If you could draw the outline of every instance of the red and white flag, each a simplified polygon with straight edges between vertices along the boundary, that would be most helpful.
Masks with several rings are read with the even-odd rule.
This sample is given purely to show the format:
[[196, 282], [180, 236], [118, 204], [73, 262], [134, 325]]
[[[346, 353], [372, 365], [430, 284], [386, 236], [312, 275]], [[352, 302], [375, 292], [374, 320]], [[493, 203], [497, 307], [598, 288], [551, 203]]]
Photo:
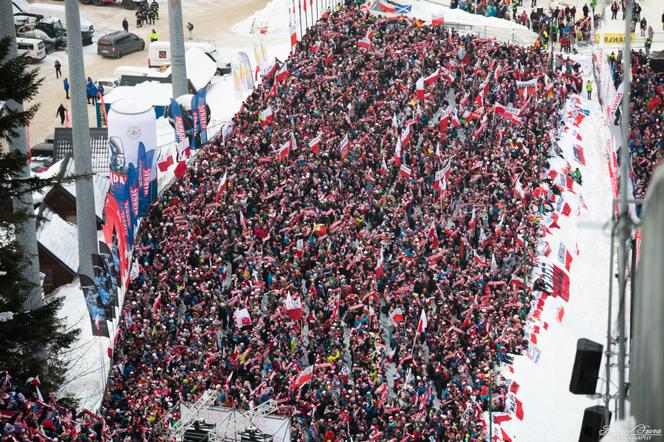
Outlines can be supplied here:
[[494, 72], [494, 80], [497, 84], [499, 81], [499, 79], [503, 69], [502, 68], [502, 64], [499, 64], [495, 71]]
[[265, 125], [272, 123], [273, 119], [273, 111], [270, 105], [267, 108], [263, 110], [260, 114], [262, 124]]
[[473, 260], [478, 264], [484, 266], [487, 264], [486, 259], [478, 254], [477, 251], [474, 251], [473, 254]]
[[419, 100], [424, 101], [425, 97], [425, 93], [424, 86], [425, 82], [424, 77], [420, 77], [416, 82], [416, 90]]
[[398, 324], [404, 321], [404, 318], [403, 313], [401, 308], [398, 307], [396, 308], [390, 312], [390, 317], [395, 324]]
[[290, 317], [294, 321], [298, 321], [302, 318], [303, 314], [303, 309], [301, 300], [298, 298], [294, 300], [291, 296], [289, 292], [284, 303], [285, 309], [285, 314]]
[[434, 73], [424, 78], [423, 80], [425, 84], [431, 84], [436, 82], [440, 76], [440, 71], [438, 70], [437, 69]]
[[316, 154], [320, 153], [319, 152], [319, 145], [321, 141], [322, 137], [322, 134], [319, 134], [318, 136], [311, 140], [308, 144], [309, 148]]
[[397, 141], [394, 154], [394, 160], [396, 165], [399, 166], [401, 165], [401, 160], [402, 146], [401, 139], [397, 139]]
[[452, 114], [452, 110], [451, 108], [442, 114], [439, 123], [439, 131], [444, 132], [446, 131], [449, 126], [450, 118]]
[[349, 139], [347, 134], [342, 140], [339, 146], [339, 148], [342, 161], [343, 160], [348, 156], [350, 144]]
[[384, 262], [383, 250], [381, 249], [379, 257], [377, 263], [375, 271], [375, 277], [376, 279], [380, 279], [382, 275]]
[[289, 74], [286, 63], [285, 62], [277, 72], [275, 78], [277, 82], [282, 82], [288, 78]]
[[240, 209], [239, 216], [240, 224], [243, 230], [246, 230], [247, 228], [247, 224], [246, 220], [242, 211]]
[[220, 181], [217, 190], [215, 200], [217, 203], [225, 191], [227, 186], [227, 171], [225, 171], [223, 176]]
[[526, 81], [516, 81], [517, 86], [518, 94], [524, 99], [531, 96], [536, 96], [537, 90], [537, 78]]
[[366, 38], [359, 39], [357, 44], [359, 48], [360, 47], [361, 47], [369, 49], [373, 49], [373, 45], [370, 39]]
[[[295, 379], [291, 384], [291, 389], [296, 389], [301, 387], [312, 380], [313, 376], [313, 372], [314, 366], [312, 365], [300, 371], [300, 372]], [[307, 1], [305, 0], [305, 5]]]
[[240, 309], [236, 309], [233, 314], [234, 322], [237, 328], [241, 328], [245, 326], [250, 326], [252, 323], [251, 318], [249, 312], [247, 308]]
[[456, 111], [454, 111], [451, 117], [451, 121], [453, 126], [459, 129], [461, 129], [461, 123], [458, 117], [458, 115]]
[[439, 26], [444, 25], [445, 22], [444, 17], [442, 13], [438, 14], [432, 14], [431, 25], [432, 26]]
[[301, 259], [303, 255], [304, 249], [304, 243], [303, 239], [298, 239], [296, 243], [296, 257], [299, 259]]
[[318, 51], [319, 50], [321, 45], [321, 41], [320, 40], [316, 42], [310, 47], [310, 50], [316, 55]]
[[290, 140], [282, 144], [278, 151], [278, 158], [280, 161], [285, 159], [288, 157], [290, 150], [291, 142]]
[[379, 0], [379, 7], [382, 12], [392, 13], [396, 13], [396, 7], [390, 3], [384, 0]]
[[385, 160], [385, 159], [383, 156], [381, 163], [380, 173], [383, 174], [387, 173], [387, 166]]
[[439, 246], [439, 241], [435, 224], [433, 221], [430, 227], [428, 236], [432, 239], [433, 242], [432, 247], [436, 250]]
[[405, 164], [401, 164], [400, 169], [400, 173], [404, 178], [408, 179], [411, 177], [412, 171], [410, 167]]
[[520, 109], [513, 107], [505, 106], [496, 102], [494, 106], [494, 111], [496, 115], [500, 116], [509, 120], [513, 123], [520, 123], [522, 122]]
[[427, 318], [425, 310], [423, 309], [420, 316], [418, 323], [417, 329], [417, 333], [420, 334], [426, 331], [427, 325]]
[[405, 147], [407, 146], [411, 138], [411, 133], [410, 129], [411, 125], [410, 124], [406, 124], [406, 126], [402, 133], [400, 138], [402, 146]]
[[295, 24], [293, 16], [289, 14], [289, 31], [290, 35], [291, 47], [292, 49], [297, 43], [297, 33]]

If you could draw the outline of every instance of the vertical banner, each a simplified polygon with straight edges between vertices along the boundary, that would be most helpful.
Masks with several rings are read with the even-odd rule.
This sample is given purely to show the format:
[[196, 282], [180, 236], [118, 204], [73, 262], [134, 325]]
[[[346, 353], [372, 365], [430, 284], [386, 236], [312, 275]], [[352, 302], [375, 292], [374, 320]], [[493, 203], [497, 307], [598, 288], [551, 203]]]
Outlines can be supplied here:
[[113, 252], [104, 241], [99, 241], [99, 255], [105, 259], [109, 274], [112, 288], [113, 304], [115, 307], [119, 307], [120, 272], [120, 264], [119, 257], [117, 253], [117, 241], [115, 241], [115, 246]]
[[192, 98], [191, 108], [192, 114], [192, 120], [194, 123], [194, 134], [192, 138], [194, 141], [197, 135], [200, 135], [199, 142], [201, 146], [206, 144], [208, 140], [207, 137], [207, 126], [209, 117], [208, 114], [206, 102], [206, 98], [207, 88], [205, 87], [195, 93]]
[[171, 99], [170, 108], [175, 130], [175, 137], [177, 145], [178, 155], [178, 161], [182, 161], [190, 156], [190, 147], [188, 138], [185, 131], [182, 110], [177, 102], [173, 99]]
[[127, 280], [129, 263], [128, 262], [130, 254], [127, 239], [127, 232], [122, 217], [120, 206], [114, 195], [108, 193], [104, 209], [105, 224], [102, 227], [105, 243], [110, 245], [113, 258], [117, 257], [119, 264], [119, 284], [124, 286]]
[[114, 303], [114, 297], [116, 297], [113, 285], [111, 281], [110, 270], [107, 265], [106, 259], [102, 255], [96, 254], [92, 254], [92, 260], [95, 278], [94, 280], [97, 289], [98, 297], [102, 308], [103, 308], [108, 319], [115, 319], [116, 315]]
[[139, 175], [139, 181], [138, 185], [139, 189], [139, 216], [142, 217], [145, 213], [151, 202], [156, 198], [157, 192], [157, 186], [154, 156], [155, 150], [146, 151], [145, 147], [143, 143], [139, 143], [138, 169]]
[[248, 55], [244, 52], [239, 52], [240, 62], [244, 65], [245, 69], [242, 71], [245, 73], [244, 78], [245, 86], [248, 91], [253, 91], [254, 87], [254, 82], [252, 74], [251, 63]]
[[84, 297], [88, 310], [91, 322], [92, 332], [94, 336], [99, 336], [110, 337], [107, 321], [106, 312], [100, 301], [95, 281], [85, 275], [79, 275], [81, 290], [83, 291]]

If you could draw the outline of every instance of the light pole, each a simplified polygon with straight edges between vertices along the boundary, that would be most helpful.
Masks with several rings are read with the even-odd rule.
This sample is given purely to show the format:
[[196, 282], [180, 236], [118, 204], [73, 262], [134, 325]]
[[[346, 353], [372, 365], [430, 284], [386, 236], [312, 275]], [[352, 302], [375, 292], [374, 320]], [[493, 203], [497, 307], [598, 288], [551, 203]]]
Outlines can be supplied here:
[[92, 176], [92, 165], [90, 143], [90, 135], [86, 95], [86, 81], [84, 69], [79, 8], [79, 0], [65, 0], [65, 8], [68, 39], [67, 45], [69, 65], [69, 77], [71, 88], [72, 127], [73, 152], [75, 171], [76, 175], [90, 175], [86, 178], [77, 180], [75, 184], [76, 194], [76, 212], [78, 236], [79, 274], [87, 276], [94, 280], [94, 275], [91, 255], [98, 252], [95, 204]]
[[182, 10], [181, 0], [168, 0], [169, 24], [169, 35], [171, 55], [172, 83], [172, 91], [174, 99], [180, 96], [188, 93], [185, 55]]

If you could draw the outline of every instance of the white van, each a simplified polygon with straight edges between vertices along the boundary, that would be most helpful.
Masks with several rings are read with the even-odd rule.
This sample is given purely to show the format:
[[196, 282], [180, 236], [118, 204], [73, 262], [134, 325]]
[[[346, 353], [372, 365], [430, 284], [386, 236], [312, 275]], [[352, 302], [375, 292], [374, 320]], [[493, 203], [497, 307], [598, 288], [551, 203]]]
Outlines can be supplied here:
[[16, 39], [17, 43], [17, 51], [18, 55], [24, 55], [28, 58], [34, 63], [36, 63], [44, 59], [46, 56], [45, 44], [42, 40], [30, 38], [23, 38], [19, 37]]
[[[218, 71], [222, 74], [230, 73], [230, 62], [216, 47], [214, 41], [187, 41], [185, 44], [185, 51], [195, 47], [200, 49], [216, 63]], [[162, 67], [171, 64], [171, 58], [170, 43], [167, 41], [155, 41], [150, 44], [148, 55], [148, 67]]]

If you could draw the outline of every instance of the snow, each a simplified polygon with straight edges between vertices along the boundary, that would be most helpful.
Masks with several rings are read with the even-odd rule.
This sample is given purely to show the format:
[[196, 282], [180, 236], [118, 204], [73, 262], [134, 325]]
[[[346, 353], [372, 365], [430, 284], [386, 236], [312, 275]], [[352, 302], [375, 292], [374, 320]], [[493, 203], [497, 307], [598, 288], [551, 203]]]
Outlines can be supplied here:
[[46, 206], [42, 206], [42, 210], [40, 214], [45, 220], [40, 222], [37, 231], [37, 239], [38, 243], [61, 261], [73, 272], [77, 272], [79, 263], [77, 244], [77, 226], [66, 221]]
[[147, 81], [134, 86], [119, 86], [115, 88], [109, 93], [104, 96], [104, 103], [111, 104], [119, 100], [127, 98], [137, 98], [148, 102], [153, 106], [168, 106], [172, 93], [172, 87], [170, 83], [161, 83], [154, 81]]
[[[536, 433], [540, 442], [578, 440], [584, 408], [594, 405], [603, 405], [603, 400], [573, 394], [568, 391], [578, 338], [587, 338], [605, 346], [608, 304], [610, 237], [610, 225], [612, 198], [610, 181], [608, 177], [606, 143], [609, 133], [599, 102], [580, 97], [580, 107], [589, 109], [590, 113], [578, 130], [584, 140], [579, 141], [570, 134], [563, 134], [559, 143], [566, 160], [582, 171], [583, 181], [576, 195], [565, 191], [564, 198], [574, 207], [569, 218], [561, 215], [558, 222], [560, 229], [553, 229], [548, 240], [553, 250], [551, 257], [556, 256], [556, 248], [561, 241], [573, 255], [570, 273], [570, 291], [569, 302], [551, 296], [546, 299], [540, 320], [531, 315], [526, 325], [527, 333], [539, 324], [540, 328], [536, 346], [531, 344], [531, 349], [540, 356], [532, 359], [526, 354], [515, 357], [513, 365], [514, 375], [503, 366], [502, 375], [517, 382], [520, 386], [517, 397], [523, 404], [524, 420], [513, 419], [501, 424], [502, 429], [514, 440], [531, 440]], [[586, 165], [577, 164], [572, 153], [573, 144], [580, 144], [584, 150]], [[587, 78], [592, 75], [590, 57], [585, 56], [577, 59], [583, 68]], [[562, 323], [556, 320], [560, 307], [564, 309]], [[558, 171], [565, 161], [551, 161]], [[599, 380], [596, 391], [603, 392], [605, 385]], [[605, 378], [603, 360], [599, 378]], [[540, 240], [539, 251], [545, 248]], [[545, 321], [549, 329], [542, 329]]]
[[204, 51], [199, 48], [194, 47], [187, 50], [185, 54], [187, 76], [196, 90], [201, 89], [207, 85], [215, 74], [217, 68], [216, 63], [207, 56]]

